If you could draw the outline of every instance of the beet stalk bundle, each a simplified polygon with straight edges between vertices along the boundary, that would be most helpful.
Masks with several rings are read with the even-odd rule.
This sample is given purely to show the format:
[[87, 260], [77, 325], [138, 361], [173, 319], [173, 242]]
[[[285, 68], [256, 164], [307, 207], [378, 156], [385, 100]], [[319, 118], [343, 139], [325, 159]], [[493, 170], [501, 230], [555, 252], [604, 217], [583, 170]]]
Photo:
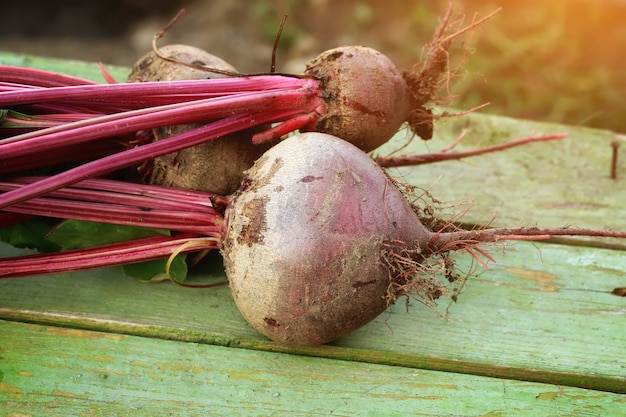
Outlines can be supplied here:
[[[50, 127], [9, 137], [0, 141], [0, 166], [18, 166], [21, 161], [32, 158], [35, 149], [39, 152], [64, 151], [70, 146], [113, 136], [128, 135], [142, 130], [201, 121], [216, 121], [185, 133], [103, 157], [95, 168], [86, 164], [64, 172], [62, 177], [37, 186], [39, 195], [90, 177], [98, 176], [229, 134], [264, 124], [282, 122], [279, 126], [255, 134], [252, 139], [255, 144], [277, 139], [297, 129], [323, 131], [357, 143], [364, 151], [370, 151], [388, 140], [408, 118], [412, 104], [411, 93], [401, 74], [385, 56], [369, 48], [349, 47], [328, 51], [313, 61], [303, 77], [260, 76], [205, 80], [131, 83], [104, 85], [74, 85], [62, 87], [9, 89], [0, 93], [0, 108], [13, 109], [34, 106], [36, 111], [47, 105], [70, 105], [85, 109], [79, 120], [61, 124], [53, 123]], [[35, 196], [32, 186], [7, 193], [0, 197], [0, 208]], [[108, 106], [117, 111], [109, 114], [95, 113], [91, 117], [85, 115], [90, 110], [99, 111]], [[0, 81], [8, 78], [6, 72], [17, 71], [0, 68]], [[121, 110], [122, 103], [129, 110]]]
[[[68, 272], [107, 266], [123, 265], [141, 261], [166, 258], [173, 254], [219, 248], [223, 233], [224, 221], [220, 211], [215, 209], [215, 203], [224, 200], [221, 196], [209, 193], [152, 185], [134, 184], [115, 180], [93, 179], [79, 182], [73, 186], [64, 188], [8, 207], [3, 214], [42, 216], [146, 228], [157, 228], [170, 233], [95, 247], [0, 259], [0, 277], [16, 277], [63, 272]], [[40, 181], [40, 177], [20, 177], [0, 182], [0, 191], [6, 192]]]
[[[98, 177], [206, 142], [256, 127], [278, 124], [252, 134], [253, 144], [268, 143], [296, 130], [324, 132], [347, 140], [368, 152], [389, 140], [405, 122], [424, 139], [430, 139], [435, 117], [427, 106], [437, 100], [436, 95], [448, 82], [447, 62], [449, 46], [454, 39], [488, 19], [493, 13], [451, 34], [447, 33], [451, 12], [450, 8], [429, 46], [429, 52], [422, 66], [402, 73], [381, 53], [366, 47], [341, 47], [324, 52], [310, 62], [302, 75], [244, 75], [233, 73], [228, 78], [181, 80], [179, 76], [165, 78], [171, 81], [101, 84], [49, 72], [22, 68], [0, 67], [0, 132], [27, 130], [0, 140], [0, 174], [18, 173], [23, 167], [38, 168], [31, 161], [41, 161], [41, 165], [53, 166], [60, 162], [74, 162], [79, 165], [45, 180], [0, 195], [0, 209], [88, 178]], [[188, 123], [207, 123], [202, 126], [152, 142], [136, 132]], [[93, 142], [105, 143], [94, 147]], [[82, 149], [91, 149], [83, 155]]]

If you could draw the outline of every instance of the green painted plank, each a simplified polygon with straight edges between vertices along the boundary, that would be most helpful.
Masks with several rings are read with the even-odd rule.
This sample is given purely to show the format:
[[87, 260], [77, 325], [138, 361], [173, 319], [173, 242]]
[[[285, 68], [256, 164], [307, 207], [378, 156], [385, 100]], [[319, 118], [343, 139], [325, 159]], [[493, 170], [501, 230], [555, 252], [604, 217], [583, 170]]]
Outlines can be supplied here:
[[[267, 341], [248, 326], [238, 312], [227, 287], [208, 289], [181, 288], [169, 283], [144, 284], [123, 276], [117, 268], [72, 274], [0, 281], [0, 318], [214, 344], [389, 364], [537, 381], [621, 392], [626, 392], [626, 365], [623, 360], [623, 348], [626, 344], [626, 298], [610, 295], [612, 289], [626, 286], [626, 274], [623, 270], [623, 252], [571, 246], [517, 243], [504, 251], [497, 249], [492, 253], [499, 261], [492, 268], [469, 280], [457, 303], [449, 306], [448, 322], [415, 301], [407, 312], [401, 301], [370, 324], [330, 346], [296, 349], [283, 347]], [[213, 280], [224, 279], [220, 268], [206, 275]], [[459, 258], [459, 268], [467, 267], [467, 258]], [[198, 282], [206, 280], [204, 276], [191, 281]]]
[[[78, 61], [67, 60], [29, 55], [16, 54], [5, 51], [0, 51], [0, 65], [15, 66], [42, 69], [65, 74], [104, 83], [106, 82], [97, 64]], [[119, 82], [125, 81], [129, 73], [129, 69], [124, 67], [108, 65], [105, 65], [105, 69]]]
[[168, 341], [55, 327], [46, 327], [0, 321], [0, 336], [3, 340], [0, 367], [0, 402], [5, 404], [1, 416], [86, 416], [169, 416], [173, 415], [196, 416], [314, 416], [318, 415], [349, 416], [423, 416], [444, 415], [467, 416], [601, 416], [620, 415], [626, 407], [626, 395], [551, 385], [324, 359]]

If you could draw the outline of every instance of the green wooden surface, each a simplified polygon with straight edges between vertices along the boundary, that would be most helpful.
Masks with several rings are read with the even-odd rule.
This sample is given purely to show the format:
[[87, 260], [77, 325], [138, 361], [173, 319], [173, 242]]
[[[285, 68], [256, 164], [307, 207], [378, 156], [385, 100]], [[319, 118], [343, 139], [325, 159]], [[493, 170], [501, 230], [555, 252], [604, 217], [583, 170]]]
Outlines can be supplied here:
[[[41, 69], [64, 74], [88, 79], [99, 82], [105, 83], [106, 82], [99, 67], [96, 63], [90, 63], [79, 61], [74, 61], [43, 57], [28, 55], [20, 55], [5, 51], [0, 51], [0, 65], [16, 66]], [[109, 65], [105, 65], [105, 69], [109, 73], [119, 82], [124, 82], [131, 71], [127, 68]]]
[[[625, 284], [622, 253], [615, 251], [556, 245], [516, 244], [494, 254], [499, 260], [491, 269], [470, 280], [457, 303], [449, 306], [448, 320], [444, 320], [422, 305], [414, 302], [407, 312], [403, 303], [396, 305], [373, 322], [330, 346], [294, 349], [268, 342], [247, 325], [235, 307], [227, 287], [208, 289], [181, 288], [168, 283], [144, 284], [123, 276], [117, 268], [75, 274], [0, 281], [0, 318], [140, 335], [145, 336], [362, 361], [547, 382], [626, 393], [626, 364], [623, 360], [623, 349], [626, 344], [626, 299], [609, 294], [611, 290]], [[580, 273], [571, 274], [573, 268]]]
[[[402, 302], [360, 330], [328, 346], [293, 349], [269, 342], [249, 327], [237, 311], [227, 287], [208, 289], [185, 289], [169, 283], [143, 284], [123, 276], [118, 268], [62, 275], [0, 281], [0, 319], [7, 320], [0, 331], [0, 401], [9, 400], [9, 415], [68, 415], [127, 415], [123, 410], [145, 407], [146, 415], [293, 415], [321, 414], [352, 415], [353, 406], [375, 415], [435, 415], [626, 415], [626, 363], [623, 358], [626, 339], [626, 298], [609, 294], [616, 287], [626, 287], [626, 263], [621, 243], [589, 238], [583, 242], [597, 247], [522, 242], [490, 249], [498, 263], [469, 280], [457, 303], [448, 306], [448, 321], [414, 301], [407, 311]], [[496, 225], [575, 226], [626, 230], [626, 171], [620, 167], [618, 180], [608, 179], [610, 141], [617, 137], [609, 132], [536, 123], [489, 116], [475, 115], [439, 123], [436, 138], [426, 144], [415, 140], [403, 153], [442, 149], [466, 127], [468, 134], [458, 149], [469, 149], [531, 134], [568, 130], [570, 137], [562, 142], [537, 144], [467, 160], [391, 170], [392, 175], [429, 190], [439, 200], [453, 203], [472, 200], [473, 204], [464, 220], [479, 225], [497, 214]], [[0, 54], [0, 63], [45, 68], [102, 81], [96, 65]], [[220, 265], [196, 273], [191, 282], [224, 280]], [[462, 271], [470, 268], [470, 257], [459, 255], [457, 262]], [[405, 136], [401, 133], [380, 154], [397, 148]], [[126, 69], [106, 67], [119, 80], [125, 79]], [[242, 385], [232, 382], [227, 375], [244, 375]], [[0, 246], [2, 256], [18, 253], [15, 249]], [[89, 358], [110, 357], [103, 364]], [[112, 386], [121, 393], [110, 400]], [[47, 327], [27, 326], [19, 322], [37, 323]], [[107, 332], [93, 337], [92, 330]]]
[[5, 402], [4, 414], [17, 416], [40, 415], [82, 416], [89, 415], [152, 416], [282, 416], [286, 415], [307, 416], [423, 416], [444, 415], [467, 416], [602, 416], [619, 415], [626, 405], [625, 395], [540, 384], [360, 363], [169, 341], [0, 321], [0, 330], [8, 344], [3, 345], [0, 381], [0, 400]]
[[[402, 153], [424, 153], [441, 150], [449, 145], [465, 130], [465, 136], [456, 149], [461, 150], [477, 149], [519, 138], [562, 132], [569, 135], [565, 139], [531, 144], [500, 152], [454, 161], [449, 161], [417, 167], [389, 169], [391, 175], [428, 190], [440, 201], [461, 204], [470, 209], [462, 220], [475, 224], [484, 224], [495, 218], [492, 225], [505, 227], [518, 226], [560, 227], [569, 226], [588, 228], [618, 230], [626, 230], [626, 137], [607, 131], [476, 114], [468, 116], [441, 120], [436, 126], [436, 136], [429, 142], [414, 140]], [[375, 153], [385, 155], [401, 147], [407, 141], [407, 134], [401, 131], [393, 140]], [[617, 179], [610, 179], [612, 148], [610, 143], [616, 140], [623, 144], [618, 153]], [[584, 239], [576, 238], [565, 241], [586, 241], [605, 246], [609, 240], [596, 238]]]

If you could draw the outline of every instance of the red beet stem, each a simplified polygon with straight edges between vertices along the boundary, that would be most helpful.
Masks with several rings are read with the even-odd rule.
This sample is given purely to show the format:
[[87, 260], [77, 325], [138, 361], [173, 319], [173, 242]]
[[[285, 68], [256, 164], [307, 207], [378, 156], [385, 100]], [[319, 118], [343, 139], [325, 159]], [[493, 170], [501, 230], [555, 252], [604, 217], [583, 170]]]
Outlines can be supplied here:
[[173, 236], [156, 236], [124, 242], [83, 249], [70, 250], [51, 254], [39, 254], [5, 258], [0, 259], [0, 278], [11, 278], [42, 274], [69, 272], [107, 266], [113, 266], [145, 261], [167, 257], [176, 252], [184, 253], [201, 250], [214, 249], [219, 247], [220, 241], [214, 238], [201, 237], [191, 234], [181, 234]]
[[31, 198], [26, 202], [13, 205], [7, 209], [7, 211], [38, 216], [44, 216], [132, 226], [154, 228], [177, 231], [184, 231], [206, 236], [219, 235], [221, 229], [216, 224], [215, 213], [200, 215], [171, 210], [157, 209], [146, 209], [134, 207], [119, 206], [90, 202], [80, 202], [54, 199], [45, 197]]
[[64, 146], [73, 143], [84, 142], [108, 136], [134, 132], [144, 129], [180, 124], [206, 121], [238, 114], [250, 114], [272, 109], [276, 110], [287, 109], [299, 109], [299, 113], [307, 113], [319, 106], [321, 102], [316, 89], [317, 83], [312, 83], [298, 90], [275, 91], [239, 94], [235, 95], [153, 107], [103, 116], [50, 128], [27, 134], [11, 137], [0, 141], [2, 149], [0, 160], [30, 153], [35, 147], [48, 149]]
[[175, 203], [177, 208], [183, 209], [197, 205], [213, 207], [212, 199], [225, 198], [215, 194], [199, 191], [162, 186], [122, 182], [122, 181], [98, 179], [80, 181], [75, 187], [80, 188], [95, 189], [103, 191], [110, 191], [116, 193], [123, 193], [127, 195], [134, 195], [142, 197], [150, 197], [154, 198], [162, 204], [168, 204]]
[[0, 129], [28, 129], [32, 130], [46, 128], [87, 119], [94, 117], [94, 114], [74, 113], [47, 114], [39, 115], [31, 115], [20, 113], [13, 111], [8, 111], [5, 117], [0, 120]]
[[125, 111], [130, 109], [110, 106], [104, 104], [95, 108], [65, 103], [42, 103], [22, 106], [18, 107], [24, 114], [33, 116], [40, 115], [47, 115], [56, 113], [66, 115], [66, 117], [71, 117], [75, 114], [86, 116], [95, 117], [111, 113]]
[[64, 164], [91, 160], [99, 158], [128, 149], [128, 144], [132, 138], [116, 138], [112, 137], [103, 140], [77, 144], [51, 150], [35, 151], [27, 155], [0, 161], [0, 175], [7, 174], [13, 174], [21, 172], [27, 172], [34, 169], [56, 166], [61, 166]]
[[0, 196], [0, 209], [75, 183], [81, 180], [106, 174], [138, 163], [147, 160], [192, 146], [251, 127], [290, 119], [301, 112], [301, 106], [294, 109], [288, 110], [272, 110], [255, 114], [244, 114], [225, 118], [178, 135], [111, 155], [85, 164], [39, 181], [8, 192]]
[[[82, 180], [73, 186], [48, 193], [48, 197], [61, 198], [71, 200], [101, 202], [116, 204], [134, 205], [138, 207], [153, 208], [162, 208], [196, 212], [205, 208], [213, 207], [212, 199], [222, 197], [215, 194], [205, 192], [154, 185], [149, 185], [113, 180], [101, 179]], [[28, 176], [30, 177], [17, 177], [5, 182], [0, 182], [0, 189], [6, 191], [39, 181], [46, 177]]]
[[[49, 194], [44, 198], [34, 198], [22, 203], [13, 205], [8, 209], [13, 212], [83, 220], [157, 228], [185, 232], [169, 236], [162, 235], [95, 247], [64, 251], [56, 253], [20, 256], [0, 259], [0, 278], [19, 277], [33, 275], [75, 271], [99, 267], [120, 265], [166, 257], [178, 253], [219, 248], [223, 234], [223, 217], [213, 209], [211, 200], [216, 196], [210, 193], [159, 186], [127, 183], [113, 180], [92, 179], [80, 182], [73, 187], [61, 189]], [[41, 177], [20, 177], [0, 184], [0, 189], [12, 189], [39, 182]], [[12, 215], [7, 212], [0, 212], [0, 215]]]
[[303, 79], [294, 77], [274, 76], [255, 76], [251, 77], [225, 78], [221, 79], [164, 81], [155, 82], [79, 85], [48, 88], [21, 88], [0, 92], [0, 106], [4, 107], [28, 104], [51, 102], [64, 102], [81, 103], [86, 105], [99, 106], [101, 102], [127, 106], [133, 104], [137, 107], [144, 107], [149, 104], [157, 103], [161, 104], [186, 102], [187, 101], [246, 93], [268, 91], [278, 91], [298, 89], [317, 82], [310, 79]]
[[[223, 219], [210, 205], [211, 194], [205, 194], [204, 197], [208, 204], [199, 204], [172, 199], [166, 187], [150, 186], [143, 186], [144, 189], [152, 188], [150, 196], [103, 189], [107, 186], [112, 189], [114, 181], [94, 180], [87, 184], [91, 187], [87, 189], [84, 183], [80, 183], [78, 187], [66, 188], [47, 194], [45, 198], [33, 198], [21, 203], [11, 205], [6, 211], [24, 214], [99, 222], [180, 231], [185, 231], [208, 236], [221, 236]], [[38, 178], [19, 178], [12, 182], [0, 182], [0, 190], [14, 190], [27, 184], [35, 182]], [[120, 182], [119, 189], [126, 183]]]

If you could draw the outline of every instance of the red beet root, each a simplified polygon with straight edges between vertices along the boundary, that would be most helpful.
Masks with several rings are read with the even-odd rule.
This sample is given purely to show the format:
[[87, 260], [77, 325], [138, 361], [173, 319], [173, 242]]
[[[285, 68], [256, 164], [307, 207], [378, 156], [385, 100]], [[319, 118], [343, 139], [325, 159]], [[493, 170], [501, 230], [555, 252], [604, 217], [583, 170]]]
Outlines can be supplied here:
[[409, 203], [371, 158], [352, 145], [325, 134], [307, 133], [286, 140], [266, 152], [246, 174], [242, 189], [233, 198], [227, 215], [228, 229], [223, 248], [226, 270], [235, 300], [242, 313], [252, 326], [272, 339], [289, 345], [310, 345], [326, 343], [367, 323], [385, 310], [396, 295], [392, 271], [383, 259], [386, 245], [402, 242], [426, 246], [432, 235], [418, 220]]
[[[424, 139], [431, 139], [433, 132], [433, 121], [440, 116], [433, 115], [428, 103], [440, 102], [436, 94], [449, 83], [448, 53], [451, 42], [491, 16], [487, 16], [456, 32], [449, 33], [451, 8], [437, 29], [421, 67], [402, 73], [383, 55], [369, 48], [351, 46], [334, 49], [323, 53], [309, 64], [304, 76], [275, 75], [246, 76], [198, 82], [135, 83], [108, 85], [94, 85], [88, 81], [69, 79], [53, 74], [0, 67], [0, 82], [6, 81], [0, 89], [0, 106], [9, 109], [17, 105], [21, 110], [53, 111], [76, 117], [76, 106], [81, 112], [79, 122], [65, 124], [1, 140], [0, 162], [10, 160], [14, 166], [29, 158], [34, 149], [58, 150], [115, 134], [129, 134], [146, 129], [213, 120], [214, 128], [203, 128], [194, 135], [194, 145], [272, 122], [275, 126], [252, 136], [255, 144], [271, 141], [297, 130], [318, 131], [334, 135], [353, 143], [365, 151], [371, 151], [388, 140], [405, 121], [413, 132]], [[27, 186], [0, 196], [0, 208], [8, 206], [85, 179], [102, 175], [191, 146], [189, 131], [167, 138], [166, 144], [152, 143], [123, 151], [124, 155], [113, 155], [95, 163], [83, 165], [44, 182]], [[51, 87], [32, 89], [23, 83]]]
[[[84, 106], [89, 110], [109, 110], [121, 105], [130, 106], [129, 111], [120, 111], [12, 137], [0, 141], [0, 162], [13, 159], [19, 162], [41, 146], [51, 150], [105, 138], [113, 131], [117, 134], [131, 134], [145, 129], [211, 121], [208, 125], [183, 132], [177, 130], [164, 140], [139, 146], [68, 171], [44, 183], [30, 185], [0, 196], [0, 208], [70, 185], [84, 179], [101, 175], [187, 148], [194, 145], [270, 123], [280, 123], [270, 129], [252, 135], [253, 143], [258, 144], [277, 139], [298, 129], [328, 133], [353, 143], [367, 153], [389, 140], [406, 120], [415, 128], [414, 114], [423, 110], [426, 98], [417, 99], [417, 92], [404, 80], [413, 78], [402, 75], [384, 55], [370, 48], [350, 46], [324, 52], [309, 65], [304, 76], [287, 76], [275, 75], [240, 77], [223, 79], [73, 86], [0, 92], [0, 106], [49, 105], [64, 105], [68, 102]], [[185, 186], [191, 185], [174, 172], [172, 178], [158, 179], [158, 183]], [[199, 188], [196, 179], [192, 188], [223, 192], [220, 188]], [[147, 78], [173, 77], [148, 74]], [[196, 172], [193, 168], [182, 167], [181, 171]], [[432, 120], [427, 118], [425, 124], [432, 127]], [[194, 144], [190, 142], [189, 135], [195, 135]], [[181, 61], [189, 60], [189, 55], [183, 55]], [[157, 163], [157, 179], [161, 173]]]
[[267, 151], [245, 175], [242, 187], [232, 198], [226, 214], [227, 229], [222, 248], [226, 271], [235, 301], [246, 320], [256, 329], [271, 339], [287, 345], [313, 345], [326, 343], [357, 329], [376, 317], [400, 296], [411, 295], [430, 305], [442, 295], [454, 296], [465, 279], [456, 273], [450, 251], [467, 251], [483, 263], [477, 254], [493, 259], [480, 248], [486, 244], [503, 240], [545, 239], [555, 235], [585, 235], [626, 237], [626, 233], [568, 229], [515, 228], [460, 230], [448, 223], [444, 229], [451, 231], [432, 231], [422, 224], [411, 205], [393, 182], [369, 156], [351, 144], [330, 135], [319, 133], [306, 133], [289, 138]]
[[321, 54], [307, 65], [306, 74], [321, 80], [326, 104], [326, 114], [309, 126], [309, 130], [323, 132], [339, 137], [352, 143], [367, 152], [379, 147], [390, 139], [407, 119], [410, 109], [410, 96], [407, 85], [401, 74], [386, 56], [373, 49], [359, 46], [347, 46], [330, 50]]
[[[204, 191], [226, 195], [235, 191], [241, 182], [242, 172], [250, 167], [253, 163], [265, 150], [267, 146], [255, 145], [251, 142], [251, 131], [242, 131], [169, 154], [156, 157], [143, 169], [148, 171], [147, 175], [150, 183], [175, 187]], [[236, 69], [226, 62], [203, 50], [185, 45], [168, 45], [158, 49], [161, 54], [177, 61], [175, 62], [164, 60], [151, 51], [136, 62], [129, 77], [129, 81], [159, 81], [192, 80], [225, 78], [225, 75], [195, 69], [182, 64], [201, 65], [236, 73]], [[153, 129], [155, 141], [197, 128], [199, 123], [169, 126]]]

